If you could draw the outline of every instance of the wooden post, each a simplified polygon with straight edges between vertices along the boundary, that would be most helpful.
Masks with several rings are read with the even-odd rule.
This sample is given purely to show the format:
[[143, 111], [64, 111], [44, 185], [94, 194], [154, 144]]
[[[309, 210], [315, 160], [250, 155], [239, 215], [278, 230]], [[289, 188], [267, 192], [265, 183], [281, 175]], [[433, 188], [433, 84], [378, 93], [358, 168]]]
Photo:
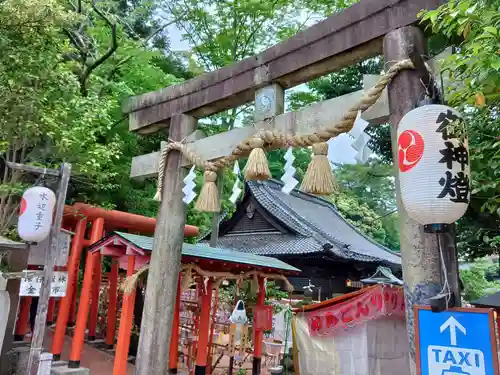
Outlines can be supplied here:
[[[79, 368], [80, 364], [81, 354], [84, 342], [88, 316], [90, 307], [90, 302], [92, 290], [93, 277], [94, 271], [97, 265], [98, 258], [96, 252], [92, 253], [87, 252], [83, 284], [80, 298], [76, 324], [73, 337], [71, 350], [68, 365], [69, 368]], [[90, 239], [90, 245], [98, 241], [102, 238], [104, 227], [104, 219], [100, 218], [96, 218], [93, 223]]]
[[72, 240], [70, 256], [68, 263], [68, 284], [66, 296], [62, 298], [58, 312], [56, 326], [53, 339], [52, 348], [53, 359], [56, 361], [60, 360], [64, 342], [68, 320], [73, 303], [76, 298], [77, 280], [80, 263], [80, 259], [83, 248], [83, 243], [88, 219], [84, 218], [78, 221], [75, 230], [75, 234]]
[[[183, 196], [182, 190], [183, 182], [186, 172], [181, 166], [182, 155], [175, 150], [169, 153], [166, 163], [163, 184], [162, 199], [156, 226], [146, 292], [146, 296], [135, 368], [135, 375], [152, 374], [165, 374], [168, 370], [168, 366], [173, 317], [175, 306], [178, 279], [180, 270], [184, 228], [187, 208], [182, 200]], [[190, 116], [180, 114], [173, 117], [170, 126], [169, 137], [177, 141], [181, 141], [195, 130], [196, 124], [196, 119]]]
[[214, 299], [214, 302], [212, 308], [212, 318], [210, 327], [209, 346], [208, 350], [207, 369], [207, 373], [208, 375], [212, 374], [212, 364], [213, 360], [212, 358], [213, 352], [212, 347], [213, 349], [213, 341], [214, 331], [216, 327], [217, 321], [217, 313], [219, 298], [219, 288], [217, 288]]
[[[263, 337], [264, 331], [256, 329], [255, 324], [253, 328], [254, 330], [254, 351], [253, 364], [252, 375], [260, 375], [261, 371], [261, 362], [263, 342]], [[266, 291], [265, 284], [265, 278], [259, 276], [259, 290], [257, 300], [257, 306], [264, 306], [265, 302]]]
[[[7, 288], [6, 290], [9, 296], [10, 304], [9, 314], [6, 323], [4, 336], [0, 354], [0, 374], [5, 375], [10, 375], [11, 369], [11, 362], [9, 353], [12, 349], [16, 323], [16, 319], [18, 315], [18, 306], [23, 297], [19, 297], [20, 285], [20, 279], [10, 279], [7, 283]], [[29, 253], [28, 252], [28, 245], [21, 244], [23, 245], [9, 246], [8, 248], [9, 252], [7, 256], [7, 260], [12, 272], [20, 272], [27, 269]], [[27, 321], [28, 317], [26, 317], [26, 325]], [[28, 308], [28, 315], [29, 313], [29, 305]]]
[[[405, 70], [397, 75], [388, 87], [388, 93], [389, 99], [392, 146], [396, 180], [396, 195], [400, 219], [400, 244], [405, 292], [407, 325], [410, 347], [410, 371], [412, 375], [416, 373], [415, 362], [416, 358], [414, 316], [413, 311], [413, 305], [429, 305], [431, 297], [436, 296], [441, 290], [441, 272], [437, 236], [424, 233], [423, 226], [408, 217], [401, 200], [398, 176], [398, 161], [397, 128], [402, 117], [408, 112], [416, 107], [418, 102], [424, 98], [425, 89], [421, 82], [421, 72], [414, 70]], [[417, 27], [409, 26], [392, 31], [385, 36], [383, 43], [385, 61], [389, 65], [403, 59], [407, 59], [413, 53], [425, 56], [426, 48], [426, 42], [423, 32]]]
[[[113, 370], [113, 375], [125, 375], [127, 372], [127, 364], [133, 319], [133, 315], [136, 292], [136, 288], [129, 294], [124, 293], [122, 307], [118, 337]], [[135, 255], [128, 255], [127, 273], [127, 277], [132, 276], [135, 271]]]
[[450, 232], [441, 234], [439, 238], [442, 249], [445, 267], [447, 271], [447, 276], [451, 291], [455, 297], [454, 302], [454, 307], [461, 307], [461, 293], [459, 273], [459, 268], [458, 255], [456, 245], [456, 226], [452, 224]]
[[179, 340], [180, 318], [180, 306], [181, 300], [180, 275], [179, 277], [177, 289], [176, 303], [175, 307], [173, 323], [171, 340], [170, 345], [169, 368], [169, 374], [177, 374], [178, 361], [179, 347]]
[[117, 307], [117, 302], [119, 265], [118, 260], [112, 258], [111, 270], [109, 280], [109, 294], [108, 292], [109, 300], [108, 308], [107, 327], [106, 340], [105, 342], [108, 349], [112, 349], [114, 345], [115, 339]]
[[[219, 227], [220, 213], [216, 212], [214, 212], [212, 218], [212, 223], [210, 241], [210, 247], [217, 247], [218, 238], [219, 232]], [[217, 172], [217, 177], [216, 184], [218, 189], [218, 193], [221, 201], [222, 203], [223, 181], [223, 176], [221, 172], [219, 172], [221, 171]]]
[[230, 326], [229, 334], [230, 338], [229, 347], [229, 356], [230, 356], [229, 360], [229, 364], [228, 375], [233, 375], [234, 367], [235, 346], [236, 326], [233, 322]]
[[[254, 120], [257, 121], [264, 120], [282, 114], [284, 111], [284, 89], [276, 83], [257, 90], [255, 94], [255, 107]], [[261, 372], [261, 361], [263, 341], [263, 332], [259, 330], [256, 330], [254, 325], [254, 351], [252, 371], [252, 375], [259, 375]], [[265, 302], [265, 296], [266, 292], [265, 287], [265, 278], [259, 278], [259, 291], [257, 305], [262, 306]]]
[[71, 164], [63, 163], [60, 168], [59, 181], [57, 192], [57, 197], [53, 222], [50, 233], [49, 249], [46, 254], [45, 258], [42, 284], [39, 298], [34, 330], [28, 362], [25, 372], [27, 374], [37, 373], [40, 362], [40, 358], [43, 350], [43, 345], [51, 286], [55, 263], [58, 256], [59, 248], [59, 242], [58, 238], [61, 230], [62, 221], [67, 190], [71, 172]]
[[209, 343], [210, 318], [212, 297], [212, 290], [213, 284], [212, 279], [209, 279], [206, 284], [206, 289], [203, 294], [202, 299], [202, 303], [200, 315], [200, 321], [198, 335], [198, 344], [196, 356], [195, 375], [206, 375], [207, 358]]

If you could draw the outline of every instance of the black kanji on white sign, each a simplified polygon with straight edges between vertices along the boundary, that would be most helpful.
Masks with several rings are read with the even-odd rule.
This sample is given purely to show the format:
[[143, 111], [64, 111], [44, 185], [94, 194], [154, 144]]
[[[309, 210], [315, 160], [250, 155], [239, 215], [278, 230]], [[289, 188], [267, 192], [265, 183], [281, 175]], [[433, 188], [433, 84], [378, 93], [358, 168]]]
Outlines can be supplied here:
[[[457, 137], [451, 134], [448, 126], [453, 122], [459, 119], [450, 109], [446, 112], [442, 112], [438, 117], [436, 123], [440, 124], [436, 131], [442, 134], [442, 138], [444, 141], [445, 148], [439, 151], [442, 156], [438, 163], [446, 164], [447, 170], [444, 177], [439, 178], [439, 184], [444, 188], [436, 198], [442, 198], [449, 197], [450, 201], [457, 203], [469, 203], [470, 180], [468, 175], [465, 173], [465, 169], [469, 164], [469, 157], [467, 148], [460, 142], [457, 146], [449, 139], [456, 139]], [[461, 171], [455, 175], [452, 173], [454, 163], [459, 163]]]
[[456, 138], [456, 136], [450, 133], [449, 125], [453, 122], [459, 119], [459, 117], [454, 114], [451, 110], [448, 110], [445, 114], [445, 112], [440, 113], [436, 121], [436, 123], [440, 124], [437, 130], [437, 132], [442, 133], [442, 136], [443, 140], [448, 140], [452, 138]]

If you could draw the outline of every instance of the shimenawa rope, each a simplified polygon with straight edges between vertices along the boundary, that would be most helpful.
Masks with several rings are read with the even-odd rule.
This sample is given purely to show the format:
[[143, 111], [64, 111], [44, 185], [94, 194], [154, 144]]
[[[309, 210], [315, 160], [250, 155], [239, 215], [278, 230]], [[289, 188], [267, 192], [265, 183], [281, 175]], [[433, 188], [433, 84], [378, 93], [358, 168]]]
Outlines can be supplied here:
[[[306, 134], [284, 134], [278, 131], [261, 130], [236, 146], [230, 155], [213, 161], [204, 160], [184, 142], [169, 140], [167, 147], [162, 150], [159, 163], [157, 192], [155, 196], [155, 200], [160, 200], [163, 188], [163, 179], [166, 161], [169, 152], [173, 150], [179, 151], [195, 166], [201, 168], [205, 171], [205, 183], [215, 185], [211, 172], [216, 172], [231, 165], [237, 160], [244, 157], [249, 157], [245, 171], [245, 179], [250, 180], [260, 180], [270, 178], [265, 151], [282, 148], [295, 147], [305, 148], [315, 145], [313, 161], [317, 166], [310, 165], [302, 183], [302, 189], [313, 194], [331, 194], [335, 188], [330, 163], [326, 163], [328, 147], [326, 143], [329, 139], [350, 131], [353, 126], [359, 111], [363, 112], [372, 106], [380, 97], [383, 91], [396, 75], [403, 70], [414, 69], [413, 63], [408, 59], [394, 63], [389, 69], [372, 88], [367, 91], [359, 102], [345, 113], [340, 121], [314, 133]], [[201, 191], [196, 207], [199, 211], [217, 212], [221, 209], [217, 190], [212, 186]]]
[[[212, 278], [216, 280], [216, 284], [220, 284], [224, 280], [235, 280], [239, 283], [250, 278], [254, 281], [259, 277], [270, 279], [279, 279], [284, 281], [287, 289], [291, 293], [293, 292], [294, 288], [287, 278], [283, 275], [274, 273], [272, 274], [263, 273], [258, 271], [250, 271], [245, 273], [235, 274], [228, 272], [213, 272], [204, 270], [194, 264], [186, 264], [182, 266], [181, 270], [184, 274], [181, 281], [181, 291], [189, 288], [193, 280], [193, 272], [202, 277]], [[135, 289], [139, 279], [149, 268], [149, 264], [147, 264], [142, 267], [133, 275], [126, 278], [119, 287], [128, 295], [133, 292]], [[257, 288], [256, 292], [258, 292], [258, 282], [257, 284]]]

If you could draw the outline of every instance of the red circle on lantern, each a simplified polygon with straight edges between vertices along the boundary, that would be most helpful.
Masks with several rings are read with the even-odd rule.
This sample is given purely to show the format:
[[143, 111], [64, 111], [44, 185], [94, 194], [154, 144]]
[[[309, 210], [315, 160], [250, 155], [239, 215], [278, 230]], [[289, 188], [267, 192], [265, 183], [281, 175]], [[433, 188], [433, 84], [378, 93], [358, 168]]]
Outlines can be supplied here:
[[20, 208], [20, 212], [19, 216], [24, 215], [22, 214], [26, 211], [27, 205], [27, 203], [25, 199], [23, 198], [22, 197]]
[[401, 133], [398, 139], [398, 163], [400, 171], [403, 172], [409, 171], [411, 169], [416, 166], [421, 159], [423, 155], [424, 151], [424, 142], [423, 138], [419, 132], [412, 130], [406, 130], [402, 133]]

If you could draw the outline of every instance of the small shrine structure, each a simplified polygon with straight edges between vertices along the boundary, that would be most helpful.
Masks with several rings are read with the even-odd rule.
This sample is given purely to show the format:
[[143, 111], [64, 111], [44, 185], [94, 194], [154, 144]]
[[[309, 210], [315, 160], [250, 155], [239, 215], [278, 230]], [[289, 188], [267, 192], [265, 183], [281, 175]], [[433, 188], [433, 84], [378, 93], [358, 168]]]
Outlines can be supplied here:
[[[260, 368], [263, 344], [264, 325], [257, 321], [258, 311], [263, 309], [265, 300], [265, 280], [282, 280], [290, 286], [285, 275], [296, 275], [300, 270], [277, 259], [204, 245], [184, 243], [182, 247], [182, 266], [179, 278], [170, 348], [169, 373], [178, 373], [179, 353], [183, 354], [183, 362], [189, 371], [212, 373], [212, 350], [216, 325], [231, 325], [226, 321], [218, 321], [217, 310], [219, 287], [224, 280], [234, 280], [241, 282], [248, 280], [255, 281], [257, 289], [257, 302], [254, 313], [252, 344], [253, 349], [246, 354], [253, 354], [253, 366]], [[88, 248], [89, 254], [100, 253], [101, 257], [111, 257], [114, 263], [119, 264], [119, 268], [126, 270], [128, 278], [124, 292], [115, 356], [113, 375], [125, 375], [132, 329], [137, 281], [140, 274], [148, 268], [153, 246], [153, 238], [120, 232], [112, 232]], [[192, 326], [183, 319], [181, 325], [181, 311], [185, 311], [195, 303], [198, 309], [192, 320]], [[197, 298], [185, 299], [181, 298], [195, 284]], [[222, 349], [231, 357], [236, 345], [229, 343], [227, 348]], [[107, 337], [106, 342], [114, 342], [114, 331], [111, 337]], [[188, 345], [181, 345], [181, 336], [183, 336], [182, 344], [189, 340]], [[180, 335], [189, 331], [188, 337]]]
[[[312, 298], [316, 300], [331, 298], [333, 294], [348, 293], [354, 290], [352, 281], [359, 281], [374, 275], [379, 266], [385, 266], [389, 273], [401, 274], [401, 258], [399, 254], [379, 244], [365, 235], [343, 218], [333, 203], [320, 197], [305, 193], [295, 189], [289, 194], [282, 192], [283, 183], [276, 180], [266, 181], [246, 181], [244, 197], [237, 205], [235, 213], [229, 219], [221, 221], [219, 229], [218, 246], [248, 253], [263, 255], [279, 259], [300, 268], [302, 272], [299, 276], [289, 278], [297, 294], [301, 293], [310, 281], [315, 287]], [[207, 234], [203, 240], [208, 241], [211, 234]]]

